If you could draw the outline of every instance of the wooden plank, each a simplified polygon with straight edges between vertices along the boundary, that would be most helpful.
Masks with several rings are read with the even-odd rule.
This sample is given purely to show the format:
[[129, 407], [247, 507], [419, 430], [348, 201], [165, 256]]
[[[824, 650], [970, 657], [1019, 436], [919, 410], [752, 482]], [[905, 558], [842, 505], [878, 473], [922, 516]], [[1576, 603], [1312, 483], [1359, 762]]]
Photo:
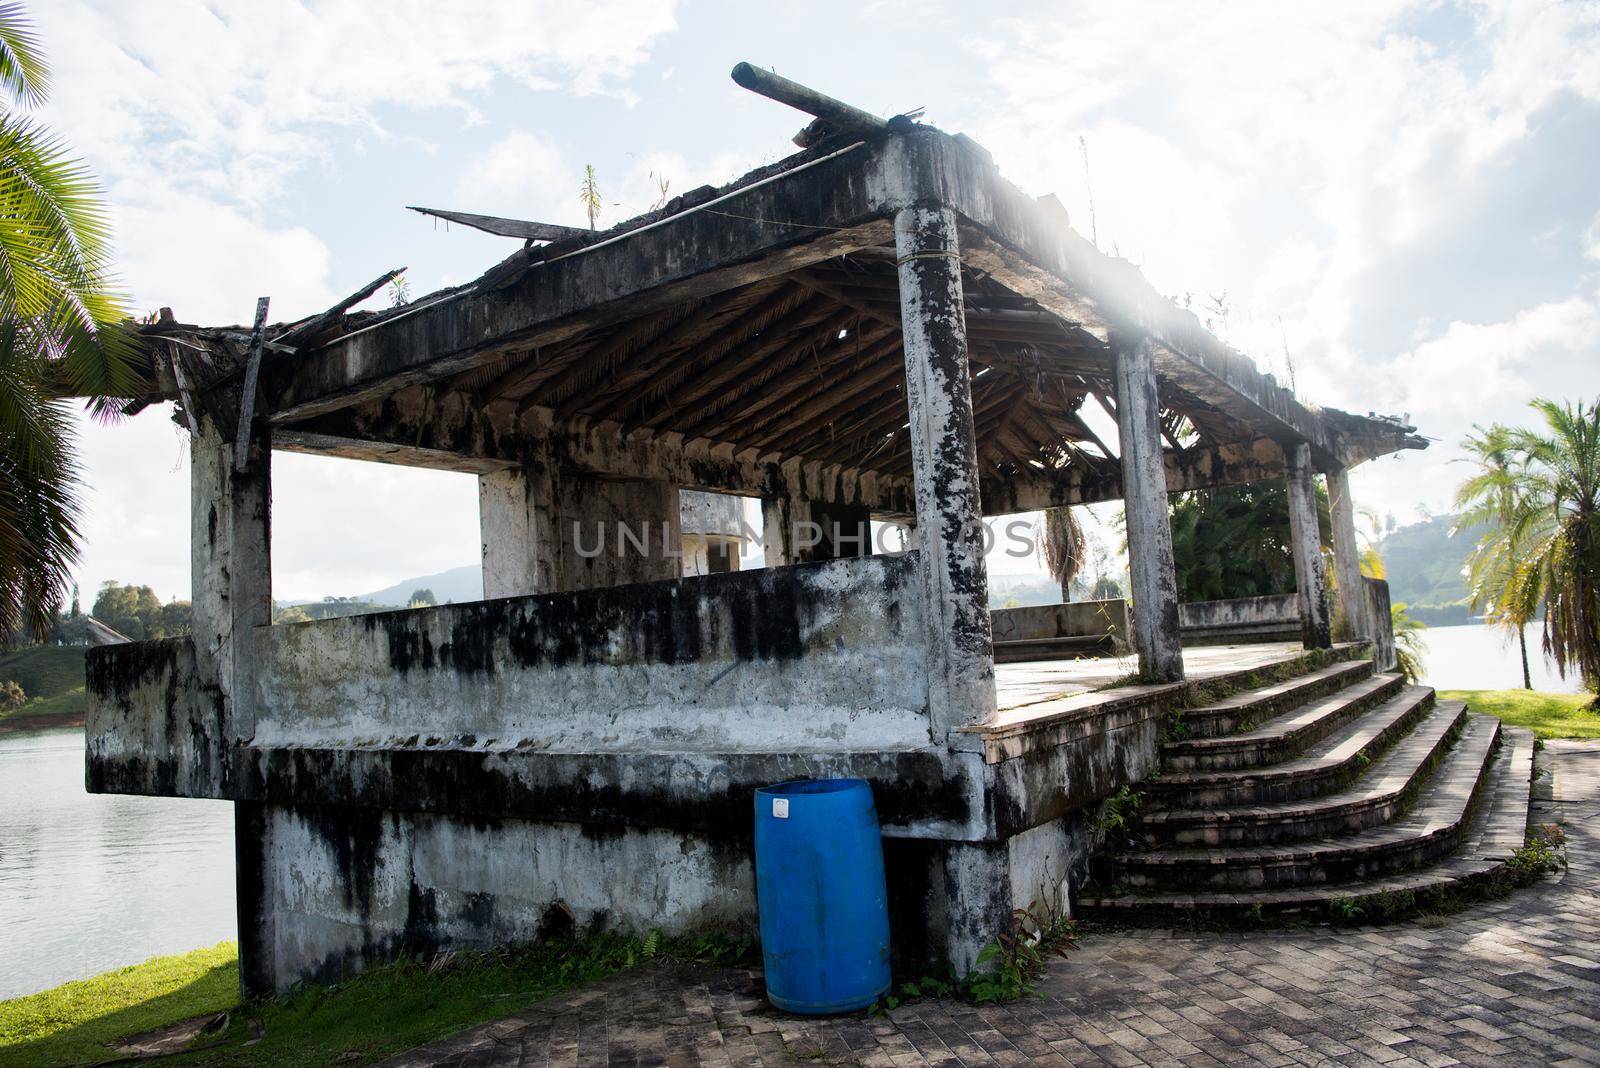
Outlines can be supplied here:
[[327, 310], [312, 318], [301, 323], [272, 339], [272, 345], [276, 348], [292, 342], [301, 347], [314, 346], [326, 329], [336, 324], [349, 309], [369, 298], [380, 288], [400, 276], [408, 268], [402, 267], [387, 272], [343, 299]]
[[241, 473], [247, 471], [249, 458], [249, 445], [261, 359], [263, 338], [270, 297], [262, 296], [258, 301], [247, 359], [235, 446], [235, 470]]
[[593, 239], [596, 235], [594, 231], [570, 226], [417, 206], [408, 206], [408, 210], [499, 236], [538, 241], [553, 241], [574, 238]]

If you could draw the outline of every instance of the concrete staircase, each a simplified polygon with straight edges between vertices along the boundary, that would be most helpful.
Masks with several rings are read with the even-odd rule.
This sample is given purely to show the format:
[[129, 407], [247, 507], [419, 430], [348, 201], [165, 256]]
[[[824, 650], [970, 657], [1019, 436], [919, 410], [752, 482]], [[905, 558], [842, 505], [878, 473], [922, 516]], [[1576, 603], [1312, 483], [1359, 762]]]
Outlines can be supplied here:
[[1139, 784], [1140, 812], [1127, 838], [1096, 859], [1094, 879], [1077, 903], [1076, 914], [1091, 920], [1130, 923], [1234, 922], [1286, 918], [1380, 919], [1459, 894], [1467, 883], [1491, 878], [1525, 839], [1534, 736], [1453, 702], [1437, 701], [1432, 688], [1406, 685], [1400, 675], [1375, 673], [1369, 660], [1341, 661], [1182, 711], [1161, 750], [1162, 774]]

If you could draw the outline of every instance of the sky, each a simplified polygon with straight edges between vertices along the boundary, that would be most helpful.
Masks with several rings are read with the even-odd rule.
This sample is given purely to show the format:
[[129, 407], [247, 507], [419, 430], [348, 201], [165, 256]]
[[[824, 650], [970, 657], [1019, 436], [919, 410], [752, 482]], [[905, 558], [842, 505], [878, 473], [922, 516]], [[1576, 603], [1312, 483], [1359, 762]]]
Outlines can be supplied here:
[[[258, 295], [271, 296], [273, 321], [314, 313], [388, 268], [406, 266], [413, 295], [471, 279], [515, 247], [506, 240], [437, 224], [403, 209], [411, 203], [582, 225], [577, 186], [585, 163], [598, 171], [608, 224], [648, 208], [664, 179], [677, 193], [785, 156], [804, 116], [736, 88], [727, 72], [748, 59], [884, 116], [923, 107], [927, 121], [985, 144], [1006, 176], [1032, 194], [1056, 193], [1079, 231], [1140, 265], [1159, 290], [1191, 302], [1218, 332], [1313, 403], [1409, 416], [1433, 446], [1359, 467], [1352, 478], [1358, 503], [1403, 522], [1446, 510], [1461, 472], [1457, 442], [1476, 423], [1522, 420], [1530, 397], [1600, 397], [1600, 3], [1042, 3], [974, 9], [961, 3], [736, 4], [658, 0], [419, 3], [54, 0], [30, 6], [56, 73], [55, 92], [42, 113], [100, 176], [117, 236], [123, 286], [140, 313], [169, 305], [183, 322], [248, 322]], [[273, 593], [279, 600], [355, 594], [478, 559], [476, 486], [471, 477], [277, 453], [274, 460]], [[79, 578], [87, 597], [106, 579], [150, 584], [165, 598], [188, 595], [188, 481], [184, 439], [167, 406], [112, 426], [82, 425], [86, 540]], [[1030, 570], [1034, 562], [994, 560], [997, 570]]]

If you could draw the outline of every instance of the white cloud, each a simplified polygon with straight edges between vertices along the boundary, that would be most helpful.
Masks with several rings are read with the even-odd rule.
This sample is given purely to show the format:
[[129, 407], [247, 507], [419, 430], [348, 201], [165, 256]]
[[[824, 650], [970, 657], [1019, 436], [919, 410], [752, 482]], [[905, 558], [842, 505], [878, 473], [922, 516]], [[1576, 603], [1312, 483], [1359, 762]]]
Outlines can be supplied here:
[[[1050, 17], [999, 24], [970, 51], [989, 66], [993, 97], [976, 99], [967, 125], [1015, 180], [1035, 193], [1055, 189], [1068, 203], [1076, 229], [1089, 233], [1088, 196], [1077, 136], [1088, 139], [1101, 246], [1134, 258], [1164, 292], [1229, 293], [1229, 339], [1280, 375], [1285, 340], [1293, 354], [1302, 396], [1364, 411], [1390, 402], [1425, 418], [1422, 429], [1451, 443], [1477, 412], [1521, 405], [1531, 392], [1592, 388], [1592, 378], [1559, 380], [1534, 353], [1594, 343], [1573, 332], [1594, 315], [1593, 301], [1575, 297], [1570, 277], [1497, 323], [1371, 325], [1376, 318], [1392, 317], [1387, 287], [1409, 284], [1405, 267], [1466, 232], [1514, 215], [1516, 202], [1486, 203], [1484, 191], [1536, 137], [1542, 111], [1560, 103], [1600, 101], [1600, 6], [1511, 2], [1461, 5], [1426, 2], [1288, 6], [1264, 2], [1221, 6], [1162, 3], [1054, 7]], [[1463, 287], [1492, 286], [1494, 264], [1439, 263], [1426, 282], [1445, 289], [1449, 270], [1461, 270]], [[1599, 217], [1588, 235], [1564, 235], [1600, 260]], [[1399, 507], [1408, 492], [1396, 482], [1384, 504]], [[1449, 444], [1432, 451], [1429, 464], [1454, 454]]]
[[209, 324], [249, 321], [258, 295], [271, 295], [273, 320], [287, 320], [324, 308], [334, 299], [329, 280], [330, 252], [323, 242], [304, 228], [273, 229], [253, 219], [237, 208], [204, 199], [181, 197], [160, 210], [143, 204], [125, 207], [121, 213], [122, 273], [134, 287], [140, 313], [153, 310], [148, 304], [160, 300], [181, 302], [173, 309], [180, 321]]
[[[156, 17], [139, 5], [102, 6], [78, 0], [46, 6], [40, 25], [46, 42], [83, 41], [88, 47], [57, 47], [59, 124], [106, 170], [121, 176], [160, 176], [165, 184], [203, 188], [220, 197], [256, 204], [271, 200], [299, 167], [329, 152], [329, 137], [364, 131], [385, 138], [384, 108], [424, 109], [455, 107], [472, 114], [474, 100], [502, 77], [523, 85], [590, 93], [616, 90], [622, 78], [646, 58], [651, 42], [674, 26], [672, 0], [622, 0], [576, 5], [476, 2], [441, 6], [421, 0], [395, 0], [379, 9], [355, 0], [337, 0], [317, 5], [227, 0], [171, 4]], [[73, 93], [74, 86], [95, 87], [93, 92]]]
[[558, 147], [536, 133], [520, 130], [509, 133], [482, 152], [462, 162], [456, 189], [464, 211], [571, 225], [587, 225], [577, 195], [579, 169], [569, 164]]
[[[1443, 331], [1381, 366], [1381, 376], [1372, 386], [1417, 417], [1431, 417], [1435, 426], [1457, 426], [1461, 421], [1486, 423], [1521, 418], [1527, 399], [1537, 391], [1532, 372], [1560, 367], [1592, 355], [1600, 327], [1600, 304], [1595, 296], [1575, 296], [1562, 301], [1547, 303], [1522, 311], [1510, 320], [1492, 323], [1451, 322]], [[1565, 383], [1580, 389], [1594, 386], [1594, 379]]]
[[[451, 107], [476, 122], [476, 107], [501, 81], [577, 94], [625, 94], [627, 77], [646, 57], [652, 42], [673, 28], [673, 0], [626, 0], [578, 5], [479, 2], [446, 5], [397, 0], [378, 8], [351, 0], [317, 4], [179, 0], [161, 7], [60, 0], [32, 11], [55, 70], [56, 91], [43, 117], [68, 135], [102, 180], [116, 227], [122, 277], [141, 313], [167, 302], [184, 321], [247, 322], [259, 294], [271, 294], [275, 320], [310, 313], [332, 301], [330, 249], [306, 228], [282, 223], [282, 210], [309, 170], [334, 171], [338, 151], [398, 138], [420, 112]], [[477, 554], [475, 482], [470, 478], [280, 456], [276, 467], [275, 587], [291, 596], [358, 593], [403, 576], [472, 562]], [[165, 597], [188, 594], [188, 477], [183, 438], [164, 407], [114, 427], [81, 426], [80, 450], [90, 486], [84, 495], [86, 548], [79, 572], [88, 598], [104, 579], [149, 582]], [[511, 195], [514, 166], [539, 159], [526, 140], [506, 146], [487, 176]]]

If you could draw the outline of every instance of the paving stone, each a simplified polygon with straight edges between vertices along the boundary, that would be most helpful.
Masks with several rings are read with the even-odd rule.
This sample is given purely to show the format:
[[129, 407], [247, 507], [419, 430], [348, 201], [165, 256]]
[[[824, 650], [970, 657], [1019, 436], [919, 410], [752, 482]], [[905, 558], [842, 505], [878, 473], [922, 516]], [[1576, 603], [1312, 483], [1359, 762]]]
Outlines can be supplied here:
[[1152, 931], [1087, 935], [1079, 953], [1052, 963], [1035, 1000], [984, 1008], [933, 1000], [905, 1004], [886, 1016], [807, 1019], [778, 1014], [761, 999], [759, 970], [708, 971], [670, 963], [639, 968], [393, 1059], [388, 1067], [661, 1064], [673, 1067], [817, 1064], [968, 1067], [978, 1065], [1382, 1065], [1386, 1067], [1517, 1064], [1600, 1065], [1600, 926], [1593, 917], [1600, 900], [1600, 744], [1549, 743], [1543, 759], [1555, 772], [1546, 800], [1534, 804], [1536, 821], [1562, 821], [1571, 841], [1566, 875], [1445, 918], [1444, 924], [1205, 935]]

